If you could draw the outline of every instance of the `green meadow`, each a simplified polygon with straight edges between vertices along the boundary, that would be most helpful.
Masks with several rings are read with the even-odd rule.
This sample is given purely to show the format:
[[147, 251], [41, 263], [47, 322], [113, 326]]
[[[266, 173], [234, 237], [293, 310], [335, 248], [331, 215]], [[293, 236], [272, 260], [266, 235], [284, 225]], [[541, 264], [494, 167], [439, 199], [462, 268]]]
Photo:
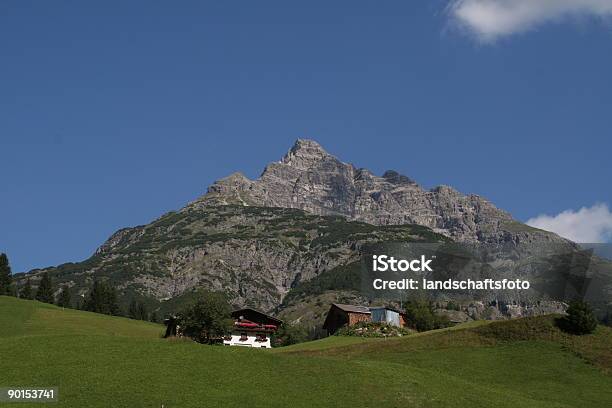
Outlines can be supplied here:
[[[185, 340], [162, 340], [163, 326], [129, 319], [105, 316], [7, 297], [0, 297], [0, 387], [59, 387], [59, 403], [51, 406], [65, 407], [399, 407], [612, 407], [612, 329], [600, 326], [594, 334], [580, 337], [566, 335], [557, 330], [551, 317], [522, 319], [508, 322], [477, 323], [389, 340], [334, 337], [284, 348], [268, 350], [202, 345]], [[37, 407], [41, 404], [0, 403], [1, 406]]]

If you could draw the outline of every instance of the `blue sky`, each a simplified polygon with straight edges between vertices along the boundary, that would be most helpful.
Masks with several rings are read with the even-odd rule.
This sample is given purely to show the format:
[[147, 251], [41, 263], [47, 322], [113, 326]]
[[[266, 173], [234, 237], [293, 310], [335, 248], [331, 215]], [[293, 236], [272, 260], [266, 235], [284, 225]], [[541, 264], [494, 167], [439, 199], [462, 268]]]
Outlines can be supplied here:
[[610, 151], [612, 147], [612, 31], [606, 9], [592, 14], [551, 8], [535, 9], [526, 21], [492, 8], [481, 14], [473, 0], [456, 3], [441, 0], [417, 2], [394, 1], [274, 2], [88, 2], [2, 1], [0, 7], [0, 250], [8, 253], [14, 272], [85, 259], [116, 229], [145, 223], [198, 197], [212, 181], [238, 170], [256, 178], [266, 163], [280, 158], [297, 138], [312, 138], [345, 161], [379, 172], [396, 168], [426, 187], [447, 183], [464, 192], [481, 194], [523, 221], [542, 215], [612, 203]]

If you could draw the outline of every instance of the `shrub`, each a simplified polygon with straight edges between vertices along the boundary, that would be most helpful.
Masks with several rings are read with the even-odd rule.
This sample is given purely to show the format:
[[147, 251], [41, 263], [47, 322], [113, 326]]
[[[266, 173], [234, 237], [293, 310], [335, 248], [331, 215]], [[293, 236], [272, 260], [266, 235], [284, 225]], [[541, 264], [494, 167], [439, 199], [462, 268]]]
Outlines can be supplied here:
[[413, 332], [411, 330], [391, 325], [387, 323], [375, 322], [360, 322], [351, 326], [344, 326], [336, 332], [336, 335], [341, 336], [354, 336], [372, 338], [395, 337], [400, 337], [404, 335], [408, 335]]
[[304, 342], [308, 340], [308, 330], [304, 326], [300, 325], [294, 325], [286, 323], [283, 323], [273, 337], [273, 341], [275, 346], [286, 346], [299, 343]]
[[197, 342], [211, 344], [216, 342], [225, 335], [231, 333], [232, 322], [230, 315], [231, 311], [230, 306], [224, 294], [217, 292], [208, 292], [204, 291], [199, 294], [198, 299], [179, 314], [179, 320], [183, 329], [183, 333]]
[[589, 304], [583, 301], [572, 301], [567, 311], [567, 315], [558, 320], [558, 324], [561, 329], [569, 333], [580, 335], [592, 333], [596, 329], [598, 322]]
[[460, 311], [461, 309], [460, 305], [459, 304], [454, 302], [455, 301], [449, 301], [446, 306], [446, 309], [449, 310]]
[[447, 317], [436, 315], [430, 302], [418, 300], [420, 301], [413, 301], [408, 303], [405, 310], [408, 325], [419, 331], [425, 331], [448, 327], [450, 323]]

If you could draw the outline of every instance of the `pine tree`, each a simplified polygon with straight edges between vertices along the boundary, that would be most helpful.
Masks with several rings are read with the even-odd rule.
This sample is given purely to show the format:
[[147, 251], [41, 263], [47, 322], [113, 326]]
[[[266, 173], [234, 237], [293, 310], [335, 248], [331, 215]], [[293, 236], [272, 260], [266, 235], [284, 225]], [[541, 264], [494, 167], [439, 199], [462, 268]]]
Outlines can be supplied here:
[[117, 292], [115, 288], [108, 284], [106, 284], [106, 309], [108, 310], [108, 314], [113, 315], [121, 315], [121, 310], [119, 306]]
[[83, 310], [110, 315], [120, 315], [120, 309], [118, 303], [116, 290], [106, 282], [103, 282], [96, 280], [86, 299], [83, 305]]
[[67, 287], [63, 287], [58, 297], [57, 304], [57, 305], [61, 307], [70, 308], [71, 306], [71, 296], [68, 288]]
[[149, 316], [148, 315], [148, 311], [146, 306], [144, 302], [139, 302], [137, 310], [137, 319], [145, 321], [147, 321]]
[[92, 287], [83, 303], [83, 310], [86, 310], [94, 312], [102, 313], [103, 306], [103, 294], [102, 285], [99, 281], [95, 280]]
[[567, 315], [560, 319], [559, 324], [562, 329], [570, 333], [580, 335], [592, 333], [597, 328], [598, 322], [591, 306], [586, 302], [577, 300], [570, 303], [569, 307], [567, 310]]
[[148, 311], [145, 303], [140, 301], [133, 299], [130, 303], [128, 311], [128, 316], [133, 319], [140, 320], [148, 320]]
[[49, 273], [45, 272], [42, 277], [41, 281], [40, 281], [36, 295], [36, 300], [46, 303], [54, 303], [54, 296], [53, 285]]
[[159, 321], [159, 317], [157, 311], [154, 310], [150, 315], [150, 319], [149, 320], [154, 323], [158, 323]]
[[134, 299], [131, 300], [128, 311], [128, 317], [132, 318], [133, 319], [137, 319], [138, 307], [137, 301]]
[[33, 298], [33, 294], [30, 280], [29, 277], [26, 281], [25, 285], [22, 287], [20, 292], [19, 297], [25, 299], [31, 299]]
[[4, 253], [0, 253], [0, 295], [12, 295], [12, 277], [11, 270], [8, 259], [7, 255]]

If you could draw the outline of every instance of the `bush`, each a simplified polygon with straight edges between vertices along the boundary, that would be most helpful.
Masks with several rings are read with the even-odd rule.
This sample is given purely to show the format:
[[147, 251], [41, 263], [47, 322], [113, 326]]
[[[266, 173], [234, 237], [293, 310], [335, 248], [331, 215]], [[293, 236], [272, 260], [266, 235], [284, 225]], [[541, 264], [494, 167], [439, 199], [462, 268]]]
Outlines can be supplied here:
[[360, 322], [351, 326], [344, 326], [336, 332], [336, 335], [341, 336], [354, 336], [372, 338], [395, 337], [399, 337], [413, 333], [411, 330], [391, 325], [387, 323], [375, 322]]
[[589, 304], [583, 301], [572, 301], [567, 311], [567, 315], [559, 319], [558, 324], [561, 329], [569, 333], [580, 335], [592, 333], [596, 329], [598, 322]]
[[223, 293], [213, 292], [201, 292], [196, 302], [191, 305], [179, 313], [179, 321], [183, 329], [183, 333], [197, 342], [211, 344], [219, 341], [225, 335], [230, 333], [233, 322], [230, 317], [231, 309], [226, 297]]
[[283, 323], [273, 337], [273, 341], [275, 346], [287, 346], [307, 341], [308, 339], [308, 330], [304, 326], [300, 325], [294, 325], [286, 323]]
[[461, 311], [461, 306], [453, 301], [449, 301], [446, 306], [446, 309], [449, 310], [457, 311]]
[[425, 331], [448, 327], [450, 323], [447, 317], [436, 315], [430, 302], [424, 301], [412, 301], [407, 304], [405, 311], [406, 312], [407, 324], [418, 331]]

